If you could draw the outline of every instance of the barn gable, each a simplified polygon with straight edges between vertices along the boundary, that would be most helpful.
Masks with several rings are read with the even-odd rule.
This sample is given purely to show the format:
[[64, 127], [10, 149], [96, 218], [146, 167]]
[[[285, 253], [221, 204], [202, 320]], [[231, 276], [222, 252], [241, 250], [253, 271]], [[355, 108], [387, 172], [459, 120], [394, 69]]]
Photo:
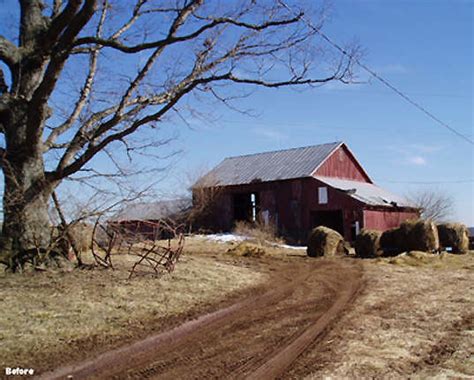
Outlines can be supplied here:
[[364, 182], [373, 183], [369, 176], [346, 145], [343, 142], [339, 147], [332, 152], [316, 169], [312, 175], [313, 176], [333, 177]]

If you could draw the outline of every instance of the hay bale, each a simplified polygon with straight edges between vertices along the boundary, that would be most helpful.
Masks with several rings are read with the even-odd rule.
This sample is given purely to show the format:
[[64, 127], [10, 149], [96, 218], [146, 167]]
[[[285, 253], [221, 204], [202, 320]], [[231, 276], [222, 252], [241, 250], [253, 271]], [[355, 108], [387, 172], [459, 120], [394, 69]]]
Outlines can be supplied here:
[[377, 257], [382, 255], [380, 244], [380, 238], [382, 234], [380, 231], [372, 230], [367, 230], [363, 229], [357, 237], [355, 243], [355, 248], [356, 256], [364, 258]]
[[467, 253], [469, 249], [469, 235], [467, 227], [465, 225], [458, 223], [448, 223], [437, 225], [437, 229], [440, 243], [440, 247], [443, 249], [450, 247], [452, 249], [451, 253]]
[[405, 221], [400, 226], [401, 233], [404, 241], [404, 251], [416, 251], [433, 252], [439, 250], [439, 242], [438, 231], [434, 222], [427, 220], [416, 220], [412, 221]]
[[343, 238], [338, 232], [324, 226], [320, 226], [313, 229], [310, 233], [308, 240], [307, 254], [311, 257], [328, 256], [342, 255], [346, 251]]
[[394, 256], [406, 251], [416, 251], [433, 252], [439, 250], [439, 242], [438, 231], [435, 224], [432, 221], [416, 220], [402, 222], [399, 228], [395, 228], [384, 232], [381, 237], [380, 244], [385, 256]]
[[404, 246], [405, 248], [404, 236], [403, 238], [402, 232], [399, 228], [395, 228], [386, 231], [381, 234], [379, 242], [381, 250], [382, 250], [383, 256], [395, 256], [405, 251]]
[[242, 242], [236, 246], [229, 249], [228, 249], [226, 253], [232, 255], [240, 257], [261, 257], [265, 255], [266, 253], [265, 249], [259, 245], [247, 242]]

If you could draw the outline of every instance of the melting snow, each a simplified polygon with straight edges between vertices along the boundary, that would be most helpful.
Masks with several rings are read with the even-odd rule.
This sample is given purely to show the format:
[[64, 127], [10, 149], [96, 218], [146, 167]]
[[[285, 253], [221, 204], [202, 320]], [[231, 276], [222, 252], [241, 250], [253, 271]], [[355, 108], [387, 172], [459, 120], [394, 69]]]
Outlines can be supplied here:
[[[208, 240], [222, 243], [235, 242], [240, 242], [251, 239], [251, 237], [229, 233], [223, 233], [219, 234], [197, 235], [194, 237]], [[294, 246], [285, 244], [271, 243], [274, 246], [286, 249], [306, 250], [306, 246]]]

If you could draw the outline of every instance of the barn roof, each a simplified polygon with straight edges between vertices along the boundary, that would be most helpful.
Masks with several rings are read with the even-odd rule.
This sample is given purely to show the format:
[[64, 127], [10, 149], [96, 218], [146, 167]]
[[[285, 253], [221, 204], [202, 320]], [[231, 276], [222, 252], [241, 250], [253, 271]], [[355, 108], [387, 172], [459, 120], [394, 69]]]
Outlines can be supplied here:
[[226, 158], [216, 167], [199, 180], [195, 186], [222, 186], [248, 184], [254, 182], [260, 182], [291, 179], [311, 176], [316, 169], [338, 148], [344, 143], [341, 142], [334, 142], [325, 144], [246, 155]]
[[365, 204], [374, 206], [397, 207], [416, 207], [403, 197], [394, 194], [371, 183], [362, 182], [342, 179], [332, 177], [314, 176], [314, 178], [323, 182], [332, 187], [343, 191], [353, 198]]
[[180, 199], [143, 203], [139, 203], [129, 204], [110, 219], [117, 222], [124, 221], [135, 221], [158, 220], [175, 216], [183, 212], [192, 207], [192, 199], [184, 198]]

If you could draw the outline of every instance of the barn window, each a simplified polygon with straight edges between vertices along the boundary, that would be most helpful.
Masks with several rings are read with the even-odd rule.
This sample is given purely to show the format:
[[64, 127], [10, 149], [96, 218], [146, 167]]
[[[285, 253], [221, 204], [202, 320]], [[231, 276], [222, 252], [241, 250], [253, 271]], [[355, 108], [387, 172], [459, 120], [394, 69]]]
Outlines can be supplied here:
[[327, 204], [328, 202], [328, 196], [327, 187], [319, 187], [318, 190], [318, 200], [319, 204]]
[[251, 218], [252, 222], [256, 222], [257, 218], [257, 204], [256, 195], [255, 193], [251, 193], [250, 197], [251, 203]]

